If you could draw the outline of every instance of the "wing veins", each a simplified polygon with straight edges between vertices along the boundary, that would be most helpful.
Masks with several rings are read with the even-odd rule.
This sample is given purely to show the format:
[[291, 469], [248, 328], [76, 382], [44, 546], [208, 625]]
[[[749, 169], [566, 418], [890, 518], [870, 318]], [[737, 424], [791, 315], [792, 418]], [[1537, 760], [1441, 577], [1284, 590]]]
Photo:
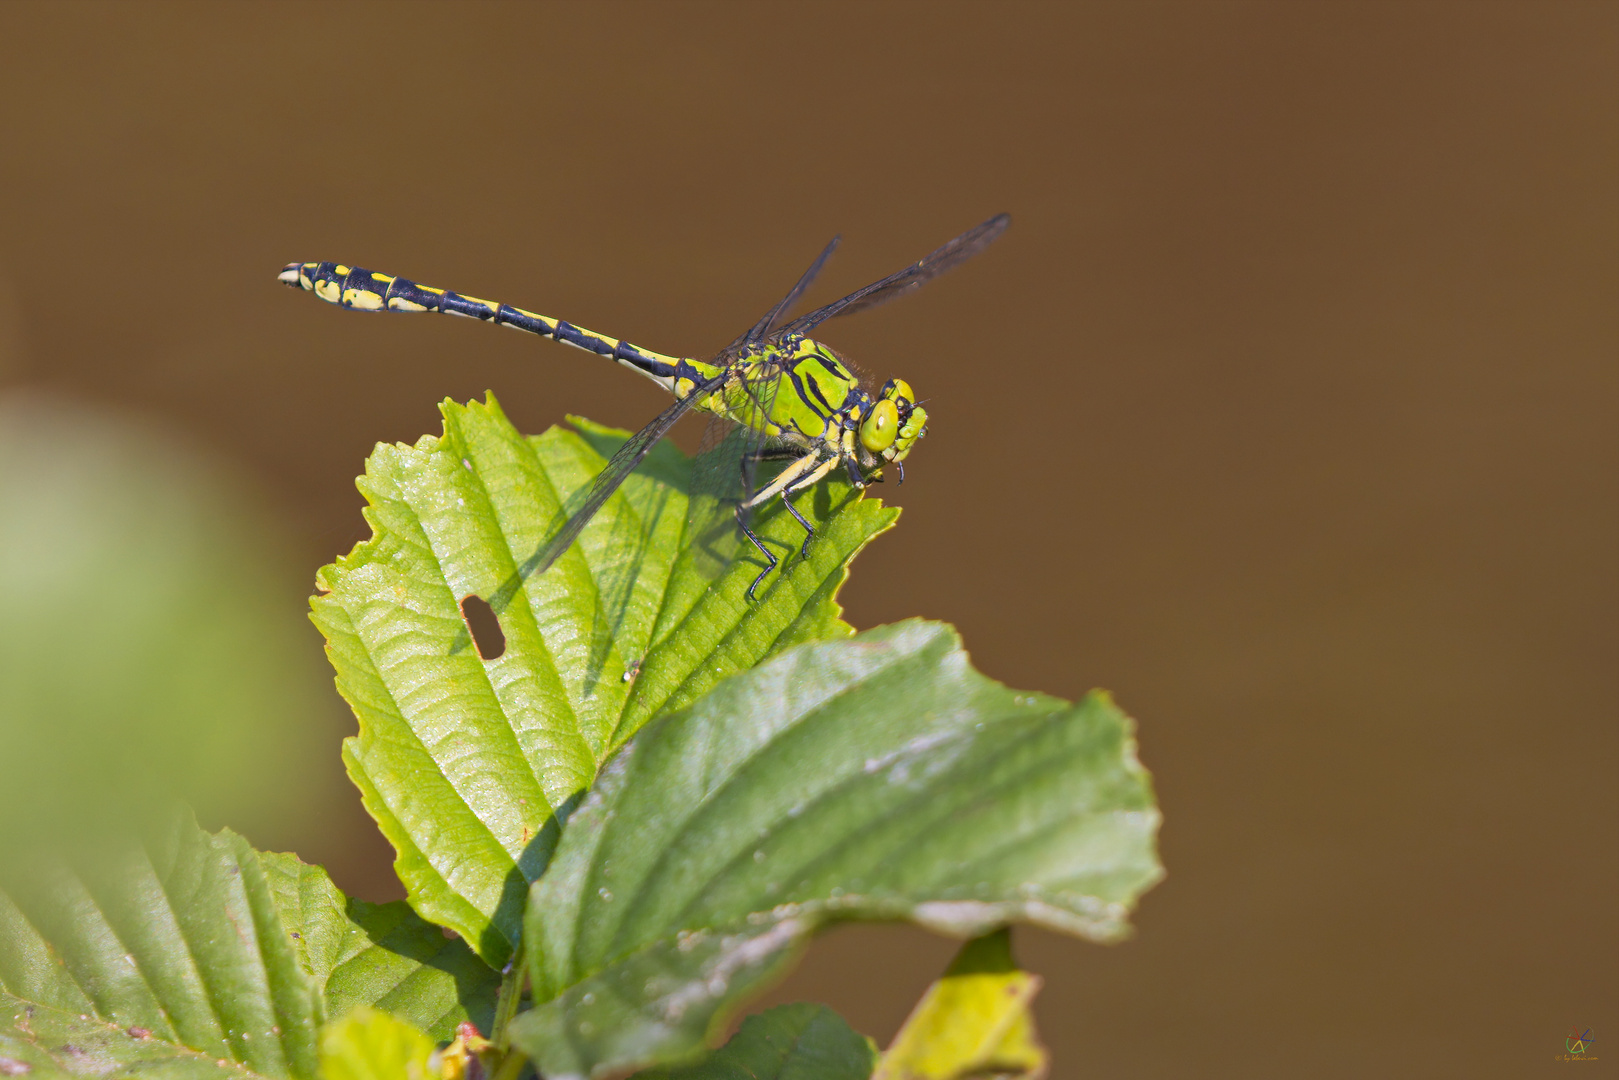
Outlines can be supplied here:
[[822, 252], [801, 276], [791, 290], [742, 336], [732, 343], [732, 349], [744, 344], [756, 344], [775, 330], [778, 324], [790, 311], [815, 280], [829, 258], [838, 246], [841, 238], [835, 236]]
[[722, 384], [731, 373], [724, 371], [694, 388], [690, 394], [678, 400], [623, 444], [593, 481], [586, 499], [545, 546], [520, 567], [519, 578], [524, 579], [544, 573], [572, 544], [594, 516], [668, 431], [704, 397]]
[[856, 313], [900, 297], [979, 253], [1001, 234], [1010, 223], [1010, 215], [1002, 213], [950, 241], [914, 264], [788, 323], [781, 331], [783, 335], [796, 333], [805, 334], [827, 319]]

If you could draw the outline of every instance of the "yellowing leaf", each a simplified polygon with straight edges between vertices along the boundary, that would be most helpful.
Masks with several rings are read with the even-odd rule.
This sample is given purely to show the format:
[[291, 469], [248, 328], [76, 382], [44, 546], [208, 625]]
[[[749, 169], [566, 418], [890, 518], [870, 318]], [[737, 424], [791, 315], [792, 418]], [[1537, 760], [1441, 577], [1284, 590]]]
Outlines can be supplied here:
[[321, 1080], [427, 1080], [431, 1075], [429, 1061], [435, 1046], [426, 1034], [380, 1010], [359, 1006], [321, 1031], [319, 1054]]
[[928, 989], [882, 1058], [871, 1080], [953, 1080], [960, 1077], [999, 1077], [1029, 1080], [1045, 1075], [1047, 1054], [1036, 1038], [1030, 1005], [1042, 982], [1038, 976], [1018, 969], [1011, 957], [1009, 928], [1003, 928], [965, 944], [943, 977]]

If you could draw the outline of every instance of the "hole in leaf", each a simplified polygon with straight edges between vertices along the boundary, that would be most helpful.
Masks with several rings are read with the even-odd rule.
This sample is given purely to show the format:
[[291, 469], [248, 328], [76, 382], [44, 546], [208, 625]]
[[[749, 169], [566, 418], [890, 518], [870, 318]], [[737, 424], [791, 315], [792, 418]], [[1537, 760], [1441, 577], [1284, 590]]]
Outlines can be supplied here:
[[476, 595], [469, 595], [461, 601], [461, 611], [480, 657], [486, 661], [495, 659], [502, 655], [506, 646], [505, 639], [495, 614], [487, 602]]

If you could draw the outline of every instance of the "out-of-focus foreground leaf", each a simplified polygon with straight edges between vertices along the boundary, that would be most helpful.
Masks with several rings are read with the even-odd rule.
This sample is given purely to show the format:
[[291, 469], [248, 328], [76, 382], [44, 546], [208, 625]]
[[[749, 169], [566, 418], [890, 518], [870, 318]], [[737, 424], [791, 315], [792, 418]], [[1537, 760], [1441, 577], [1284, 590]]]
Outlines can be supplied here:
[[361, 1006], [354, 1009], [322, 1030], [320, 1041], [320, 1073], [322, 1080], [428, 1080], [434, 1043], [421, 1031], [383, 1011]]
[[691, 1065], [641, 1071], [632, 1080], [868, 1080], [877, 1054], [870, 1040], [853, 1030], [837, 1013], [822, 1004], [796, 1003], [777, 1007], [744, 1020], [736, 1034], [722, 1047]]
[[1011, 690], [974, 672], [950, 627], [913, 620], [844, 640], [804, 645], [728, 681], [687, 710], [655, 721], [606, 766], [596, 787], [569, 823], [549, 871], [533, 888], [525, 929], [535, 1008], [513, 1022], [512, 1037], [552, 1080], [674, 1060], [698, 1052], [719, 1021], [785, 966], [814, 929], [833, 919], [908, 919], [963, 938], [1018, 920], [1101, 941], [1121, 936], [1135, 898], [1162, 874], [1152, 846], [1158, 818], [1147, 775], [1136, 760], [1130, 722], [1105, 695], [1094, 693], [1078, 704]]
[[417, 916], [403, 900], [379, 904], [344, 897], [322, 868], [307, 865], [288, 853], [258, 853], [273, 896], [303, 966], [323, 995], [327, 1016], [339, 1017], [357, 1007], [379, 1007], [439, 1040], [450, 1039], [459, 1023], [469, 1020], [482, 1030], [491, 1028], [500, 974], [481, 961], [459, 937], [447, 938], [441, 929]]
[[209, 1075], [215, 1067], [234, 1075], [313, 1077], [316, 1069], [316, 1032], [332, 1004], [380, 1004], [420, 1027], [446, 1031], [466, 1015], [466, 1005], [485, 1018], [491, 1011], [496, 974], [400, 905], [354, 905], [344, 899], [322, 872], [285, 855], [260, 855], [234, 833], [206, 834], [186, 814], [175, 814], [132, 844], [111, 836], [97, 851], [15, 853], [0, 866], [0, 1055], [40, 1075], [102, 1073], [160, 1062], [184, 1075]]
[[[74, 1073], [86, 1053], [98, 1054], [98, 1071], [160, 1053], [174, 1061], [199, 1060], [238, 1065], [262, 1076], [312, 1077], [315, 1066], [315, 1032], [324, 1016], [319, 993], [296, 954], [255, 854], [238, 836], [204, 834], [186, 817], [178, 817], [146, 844], [83, 855], [74, 867], [45, 856], [8, 862], [0, 903], [0, 1055]], [[90, 1033], [100, 1034], [90, 1049], [82, 1040]]]
[[303, 581], [278, 522], [258, 508], [248, 484], [202, 452], [128, 416], [38, 394], [0, 393], [0, 822], [0, 851], [47, 828], [66, 833], [75, 822], [92, 830], [126, 811], [137, 795], [184, 799], [208, 819], [289, 843], [327, 814], [344, 789], [336, 770], [309, 770], [341, 707], [331, 700], [320, 655], [302, 618]]
[[[841, 483], [822, 484], [798, 506], [819, 530], [808, 559], [793, 558], [748, 602], [742, 594], [761, 564], [757, 557], [715, 558], [715, 535], [687, 536], [687, 495], [692, 469], [675, 447], [661, 444], [551, 569], [524, 582], [521, 572], [626, 435], [575, 419], [580, 434], [556, 428], [531, 439], [517, 434], [491, 398], [487, 404], [443, 404], [444, 435], [375, 449], [360, 482], [374, 536], [321, 573], [313, 609], [344, 695], [360, 720], [360, 734], [345, 744], [345, 762], [369, 809], [397, 851], [396, 868], [418, 913], [459, 933], [496, 967], [504, 963], [518, 937], [527, 885], [544, 869], [559, 832], [553, 813], [592, 784], [600, 764], [654, 715], [692, 703], [723, 679], [794, 643], [848, 634], [834, 599], [850, 558], [898, 515]], [[505, 650], [482, 659], [459, 605], [471, 596], [488, 602], [498, 619]], [[762, 513], [757, 530], [781, 554], [796, 550], [804, 531], [777, 506]]]
[[883, 1056], [871, 1080], [956, 1080], [967, 1077], [1002, 1080], [1033, 1080], [1045, 1074], [1048, 1056], [1036, 1037], [1031, 1004], [1042, 982], [1036, 975], [1018, 969], [1011, 956], [1009, 927], [965, 943], [944, 976], [927, 990]]

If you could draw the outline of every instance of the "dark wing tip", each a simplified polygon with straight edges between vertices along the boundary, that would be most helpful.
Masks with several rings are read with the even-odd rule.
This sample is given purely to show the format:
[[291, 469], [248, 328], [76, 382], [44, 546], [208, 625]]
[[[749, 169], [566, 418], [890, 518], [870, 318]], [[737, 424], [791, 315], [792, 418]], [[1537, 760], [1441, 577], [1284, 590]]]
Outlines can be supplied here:
[[866, 310], [910, 292], [982, 251], [1010, 225], [1011, 214], [1002, 212], [947, 242], [912, 265], [793, 321], [782, 331], [807, 333], [825, 320]]
[[956, 249], [969, 246], [976, 252], [1000, 236], [1011, 224], [1011, 215], [1005, 211], [993, 216], [978, 226], [963, 234], [929, 257], [934, 258]]

